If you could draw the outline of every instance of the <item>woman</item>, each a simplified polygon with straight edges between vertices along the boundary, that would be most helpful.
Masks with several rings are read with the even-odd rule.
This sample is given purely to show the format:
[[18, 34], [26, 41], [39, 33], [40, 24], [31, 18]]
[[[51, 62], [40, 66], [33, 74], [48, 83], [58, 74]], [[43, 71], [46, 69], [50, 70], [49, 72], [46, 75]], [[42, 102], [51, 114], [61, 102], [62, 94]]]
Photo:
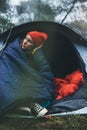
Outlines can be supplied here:
[[[23, 41], [22, 41], [20, 45], [21, 45], [22, 48], [28, 56], [28, 59], [30, 59], [31, 66], [37, 70], [40, 74], [43, 79], [42, 78], [43, 82], [43, 85], [44, 83], [43, 87], [46, 86], [50, 88], [51, 86], [50, 92], [51, 90], [52, 96], [52, 97], [51, 96], [49, 101], [47, 100], [45, 103], [45, 105], [50, 104], [48, 103], [52, 98], [54, 95], [54, 83], [53, 76], [50, 66], [43, 53], [41, 48], [43, 45], [43, 43], [46, 39], [47, 41], [48, 35], [46, 33], [42, 32], [34, 31], [30, 31], [32, 32], [28, 32], [26, 36]], [[47, 111], [47, 109], [42, 107], [42, 106], [37, 103], [33, 103], [32, 110], [40, 116], [42, 115], [43, 116]], [[29, 55], [31, 53], [33, 55], [31, 59]], [[43, 101], [42, 105], [44, 103]], [[24, 109], [26, 109], [25, 107]]]

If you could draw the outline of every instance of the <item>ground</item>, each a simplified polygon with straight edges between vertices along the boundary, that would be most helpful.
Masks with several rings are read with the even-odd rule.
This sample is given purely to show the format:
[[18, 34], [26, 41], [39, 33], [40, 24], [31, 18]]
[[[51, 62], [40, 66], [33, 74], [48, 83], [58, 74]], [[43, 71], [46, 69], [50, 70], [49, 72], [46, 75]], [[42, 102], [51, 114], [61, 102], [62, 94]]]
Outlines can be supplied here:
[[72, 115], [74, 116], [62, 117], [64, 116], [60, 117], [53, 117], [48, 119], [44, 118], [27, 119], [13, 118], [2, 118], [0, 121], [0, 130], [87, 130], [87, 118], [86, 116]]

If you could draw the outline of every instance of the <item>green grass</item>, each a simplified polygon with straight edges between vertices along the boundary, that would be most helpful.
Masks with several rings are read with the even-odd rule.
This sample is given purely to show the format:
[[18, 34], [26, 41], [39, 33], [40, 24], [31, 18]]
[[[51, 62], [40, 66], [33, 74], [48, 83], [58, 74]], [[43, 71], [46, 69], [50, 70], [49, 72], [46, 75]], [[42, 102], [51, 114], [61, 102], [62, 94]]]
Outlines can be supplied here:
[[38, 119], [20, 119], [16, 118], [8, 119], [4, 118], [6, 119], [1, 119], [0, 122], [0, 130], [87, 130], [87, 117], [85, 117], [77, 115], [72, 115], [74, 116], [62, 117], [64, 116], [60, 117], [53, 117], [49, 119], [40, 118]]

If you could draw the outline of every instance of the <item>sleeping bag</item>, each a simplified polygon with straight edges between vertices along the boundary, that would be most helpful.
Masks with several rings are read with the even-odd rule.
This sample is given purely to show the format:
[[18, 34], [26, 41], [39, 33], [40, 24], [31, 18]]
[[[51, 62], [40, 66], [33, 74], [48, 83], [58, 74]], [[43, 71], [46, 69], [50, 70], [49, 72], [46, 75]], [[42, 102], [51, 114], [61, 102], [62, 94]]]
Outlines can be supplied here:
[[54, 87], [53, 76], [51, 72], [51, 69], [41, 49], [37, 50], [33, 56], [31, 57], [27, 57], [27, 56], [20, 46], [20, 38], [17, 38], [17, 39], [10, 43], [9, 44], [4, 51], [1, 57], [0, 62], [0, 95], [1, 99], [0, 104], [0, 109], [2, 109], [9, 105], [17, 100], [27, 98], [31, 98], [47, 100], [52, 99], [54, 95]]

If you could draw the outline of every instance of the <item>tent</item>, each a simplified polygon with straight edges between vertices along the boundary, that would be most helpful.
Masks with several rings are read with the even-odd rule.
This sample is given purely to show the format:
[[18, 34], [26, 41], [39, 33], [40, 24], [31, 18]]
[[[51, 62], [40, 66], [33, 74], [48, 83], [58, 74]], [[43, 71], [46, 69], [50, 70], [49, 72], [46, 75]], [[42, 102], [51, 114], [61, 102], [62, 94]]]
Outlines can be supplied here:
[[[87, 90], [86, 79], [87, 73], [86, 75], [87, 69], [87, 61], [86, 57], [87, 53], [87, 41], [85, 40], [79, 35], [75, 32], [69, 28], [65, 26], [54, 22], [44, 21], [34, 21], [36, 22], [31, 22], [27, 23], [17, 26], [12, 29], [5, 32], [0, 35], [0, 55], [1, 53], [0, 61], [0, 70], [1, 75], [0, 86], [1, 87], [0, 94], [0, 105], [2, 109], [2, 111], [1, 112], [8, 109], [9, 107], [11, 110], [12, 106], [15, 106], [15, 102], [19, 99], [15, 98], [17, 96], [13, 93], [16, 91], [12, 86], [9, 87], [9, 79], [11, 82], [11, 86], [14, 79], [15, 71], [19, 72], [17, 71], [19, 70], [14, 70], [13, 74], [13, 78], [10, 74], [7, 73], [11, 71], [11, 67], [15, 66], [14, 65], [12, 62], [10, 68], [8, 65], [10, 62], [11, 61], [6, 59], [7, 57], [3, 55], [5, 54], [4, 53], [8, 56], [6, 50], [10, 45], [10, 50], [13, 46], [13, 50], [14, 48], [13, 42], [14, 42], [16, 38], [23, 38], [28, 31], [35, 30], [42, 31], [46, 32], [49, 36], [46, 45], [43, 46], [43, 49], [44, 53], [50, 64], [51, 65], [54, 76], [55, 77], [59, 77], [63, 78], [68, 74], [78, 69], [81, 70], [84, 76], [85, 82], [80, 87], [74, 94], [70, 95], [59, 100], [54, 99], [51, 104], [49, 108], [49, 114], [55, 116], [60, 115], [79, 114], [87, 114]], [[26, 92], [25, 93], [24, 97], [21, 97], [21, 92], [19, 100], [20, 98], [24, 104], [25, 100], [29, 94], [32, 95], [32, 92], [31, 94], [26, 91], [24, 90], [26, 89], [21, 89]], [[13, 55], [15, 55], [14, 51], [10, 53], [14, 54], [12, 55], [19, 61], [17, 62], [21, 62], [21, 65], [21, 66], [25, 65], [20, 61], [20, 58], [16, 56]], [[4, 94], [8, 93], [7, 99], [4, 99], [3, 98], [3, 91], [6, 93]], [[3, 88], [3, 80], [5, 84], [4, 85], [7, 85], [4, 87]], [[47, 92], [47, 94], [44, 95], [48, 97], [49, 97]], [[4, 104], [2, 103], [6, 100], [6, 103]], [[3, 70], [2, 71], [3, 65], [5, 66]], [[24, 69], [21, 67], [21, 71], [22, 70]], [[1, 62], [3, 62], [4, 63], [2, 65]], [[6, 89], [7, 86], [9, 89]], [[17, 66], [20, 64], [16, 64]], [[27, 60], [25, 59], [24, 59], [25, 61]], [[10, 59], [12, 58], [11, 56]], [[4, 62], [3, 60], [4, 58]], [[10, 80], [9, 78], [10, 76]], [[24, 99], [24, 103], [23, 101]]]

